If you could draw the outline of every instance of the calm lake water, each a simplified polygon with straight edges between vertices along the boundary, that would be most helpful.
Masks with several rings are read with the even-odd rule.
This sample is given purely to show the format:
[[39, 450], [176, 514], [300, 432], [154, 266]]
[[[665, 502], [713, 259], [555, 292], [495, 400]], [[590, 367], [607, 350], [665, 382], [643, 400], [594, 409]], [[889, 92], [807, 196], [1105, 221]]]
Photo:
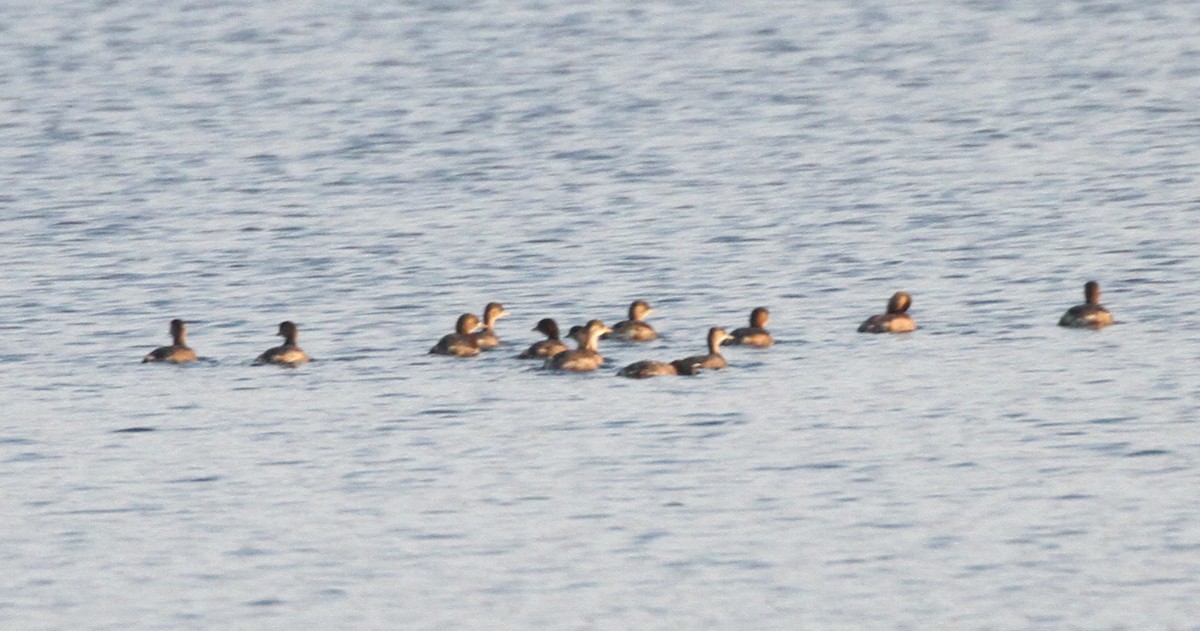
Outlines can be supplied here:
[[[1200, 312], [1200, 185], [1200, 6], [1190, 0], [887, 2], [544, 1], [297, 2], [7, 2], [0, 10], [0, 621], [3, 629], [1200, 629]], [[620, 320], [633, 298], [650, 300], [662, 339], [644, 346], [602, 344], [610, 366], [592, 375], [553, 375], [516, 359], [538, 318]], [[624, 363], [702, 353], [708, 326], [740, 326], [755, 305], [771, 307], [775, 348], [729, 350], [727, 371], [635, 382], [612, 376]], [[500, 350], [466, 361], [425, 354], [461, 313], [504, 302]], [[900, 288], [913, 294], [918, 331], [906, 336], [860, 336], [854, 328]], [[1096, 333], [1054, 326], [1093, 278], [1121, 324]], [[300, 324], [300, 343], [317, 361], [295, 370], [251, 366], [285, 318]], [[139, 364], [179, 317], [203, 361], [184, 367]]]

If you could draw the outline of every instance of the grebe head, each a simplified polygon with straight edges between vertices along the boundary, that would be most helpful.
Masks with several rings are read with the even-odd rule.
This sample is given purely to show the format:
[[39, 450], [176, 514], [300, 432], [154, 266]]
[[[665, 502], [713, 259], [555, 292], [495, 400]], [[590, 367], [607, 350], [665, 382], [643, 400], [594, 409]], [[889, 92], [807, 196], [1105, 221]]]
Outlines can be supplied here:
[[480, 324], [480, 319], [475, 314], [465, 313], [460, 316], [456, 322], [455, 331], [460, 335], [469, 335], [479, 328]]
[[891, 314], [901, 314], [906, 312], [911, 305], [912, 300], [909, 294], [902, 291], [894, 294], [888, 302], [887, 312]]
[[486, 327], [490, 327], [500, 318], [508, 315], [508, 313], [500, 303], [493, 302], [486, 305], [484, 311], [484, 323]]
[[546, 335], [549, 339], [556, 340], [560, 339], [560, 332], [557, 324], [555, 320], [551, 318], [542, 318], [532, 330], [540, 332]]
[[648, 303], [642, 300], [635, 300], [630, 306], [628, 312], [629, 319], [635, 321], [640, 321], [646, 316], [653, 312], [653, 310]]
[[604, 325], [602, 321], [594, 319], [588, 322], [585, 327], [585, 332], [588, 337], [597, 337], [603, 334], [612, 332], [612, 329]]
[[604, 325], [601, 321], [593, 319], [586, 324], [583, 330], [583, 336], [585, 340], [584, 347], [596, 350], [599, 338], [605, 334], [611, 333], [612, 329]]
[[297, 336], [297, 326], [291, 321], [284, 321], [280, 323], [279, 328], [278, 335], [285, 338], [288, 343], [295, 343]]
[[1100, 285], [1095, 281], [1090, 281], [1085, 284], [1084, 290], [1085, 300], [1088, 305], [1098, 305], [1100, 301]]
[[184, 321], [180, 319], [173, 319], [170, 323], [170, 333], [176, 345], [177, 344], [183, 344], [186, 337], [186, 325]]
[[757, 307], [750, 313], [750, 326], [756, 328], [765, 328], [769, 320], [769, 313], [766, 307]]

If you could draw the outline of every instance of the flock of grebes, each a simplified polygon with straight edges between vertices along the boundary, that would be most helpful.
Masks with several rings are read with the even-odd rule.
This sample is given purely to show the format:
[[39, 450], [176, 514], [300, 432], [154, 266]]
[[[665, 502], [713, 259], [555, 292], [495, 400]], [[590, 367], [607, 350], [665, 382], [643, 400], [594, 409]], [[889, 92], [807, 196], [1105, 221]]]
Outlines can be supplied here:
[[[517, 358], [543, 360], [547, 369], [578, 372], [594, 371], [602, 365], [603, 358], [599, 351], [599, 340], [611, 338], [627, 342], [645, 342], [657, 339], [659, 335], [645, 319], [653, 310], [647, 302], [637, 299], [629, 306], [628, 318], [608, 328], [600, 320], [592, 320], [581, 326], [573, 326], [566, 337], [577, 342], [577, 348], [570, 349], [561, 338], [558, 324], [551, 318], [541, 319], [532, 330], [542, 332], [548, 339], [534, 343]], [[764, 307], [757, 307], [750, 313], [749, 326], [728, 331], [722, 327], [711, 327], [707, 336], [708, 353], [665, 362], [652, 360], [637, 361], [622, 368], [617, 374], [624, 377], [641, 378], [664, 375], [694, 375], [703, 370], [718, 370], [728, 365], [720, 352], [721, 345], [740, 345], [766, 349], [775, 342], [767, 327], [770, 312]], [[470, 357], [498, 347], [501, 343], [495, 331], [496, 321], [509, 313], [498, 303], [488, 303], [481, 318], [471, 313], [463, 314], [458, 318], [454, 332], [446, 335], [433, 346], [429, 353], [458, 357]], [[886, 312], [866, 319], [858, 328], [859, 333], [904, 333], [916, 330], [916, 324], [907, 312], [912, 302], [908, 293], [898, 291], [889, 300]], [[1100, 287], [1094, 280], [1084, 286], [1085, 303], [1069, 308], [1059, 321], [1059, 326], [1098, 329], [1114, 323], [1112, 316], [1100, 303]], [[308, 362], [308, 356], [297, 344], [297, 327], [292, 321], [283, 321], [277, 333], [285, 339], [282, 345], [270, 348], [257, 357], [254, 363], [292, 365]], [[169, 323], [173, 344], [155, 349], [144, 357], [143, 362], [185, 363], [197, 360], [197, 355], [186, 343], [186, 323], [176, 318]]]

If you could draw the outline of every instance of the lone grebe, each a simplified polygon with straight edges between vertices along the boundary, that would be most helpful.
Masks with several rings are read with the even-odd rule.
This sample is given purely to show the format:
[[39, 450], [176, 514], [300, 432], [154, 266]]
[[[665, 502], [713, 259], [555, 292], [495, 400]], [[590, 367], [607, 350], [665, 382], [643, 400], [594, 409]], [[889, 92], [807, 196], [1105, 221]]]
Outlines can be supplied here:
[[726, 345], [743, 345], [764, 348], [771, 346], [774, 341], [769, 331], [765, 328], [769, 320], [769, 311], [764, 307], [757, 307], [750, 313], [750, 326], [735, 329], [725, 341]]
[[1114, 320], [1109, 311], [1100, 304], [1100, 288], [1098, 283], [1094, 281], [1089, 281], [1084, 286], [1085, 303], [1070, 308], [1059, 321], [1059, 325], [1065, 327], [1098, 329], [1113, 324]]
[[547, 368], [562, 370], [581, 372], [596, 370], [603, 363], [603, 358], [598, 351], [598, 341], [603, 334], [611, 332], [611, 328], [606, 327], [600, 320], [591, 320], [583, 328], [582, 339], [578, 349], [560, 352], [549, 359], [546, 363]]
[[475, 340], [473, 333], [480, 325], [480, 319], [472, 313], [461, 314], [456, 323], [455, 332], [444, 336], [437, 344], [430, 349], [429, 353], [462, 357], [474, 356], [480, 354], [480, 349]]
[[283, 321], [279, 326], [278, 335], [284, 337], [284, 344], [271, 348], [264, 352], [256, 359], [256, 363], [295, 364], [306, 363], [310, 358], [296, 345], [297, 333], [297, 327], [292, 321]]
[[143, 363], [152, 362], [183, 363], [197, 361], [197, 354], [186, 345], [186, 323], [180, 319], [173, 319], [170, 323], [170, 333], [174, 342], [170, 345], [156, 348], [144, 357]]
[[542, 340], [533, 344], [517, 357], [523, 359], [548, 358], [569, 349], [562, 341], [556, 321], [550, 318], [544, 318], [531, 330], [540, 332], [546, 335], [548, 339]]
[[612, 332], [605, 337], [613, 337], [625, 341], [642, 342], [657, 339], [658, 335], [651, 325], [643, 321], [645, 317], [654, 311], [649, 304], [642, 300], [636, 300], [630, 306], [628, 312], [628, 319], [619, 322], [612, 327]]
[[473, 334], [478, 347], [484, 350], [489, 350], [500, 346], [500, 341], [494, 330], [494, 325], [498, 319], [508, 315], [508, 313], [501, 304], [493, 302], [487, 304], [483, 313], [483, 330]]
[[912, 304], [912, 298], [906, 292], [896, 292], [889, 301], [886, 313], [873, 316], [869, 318], [860, 325], [857, 332], [882, 333], [888, 332], [895, 333], [909, 332], [916, 329], [915, 323], [906, 312]]

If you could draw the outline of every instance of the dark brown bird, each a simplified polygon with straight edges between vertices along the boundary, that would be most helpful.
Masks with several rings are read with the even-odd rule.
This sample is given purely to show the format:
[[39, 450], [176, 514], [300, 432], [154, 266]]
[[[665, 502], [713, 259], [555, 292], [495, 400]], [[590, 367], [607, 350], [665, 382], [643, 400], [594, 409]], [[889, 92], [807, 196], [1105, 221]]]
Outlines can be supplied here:
[[540, 332], [546, 335], [547, 339], [536, 342], [517, 357], [522, 359], [547, 358], [552, 357], [560, 352], [568, 351], [568, 347], [562, 342], [557, 322], [550, 318], [544, 318], [531, 330]]
[[644, 321], [645, 317], [654, 311], [649, 304], [642, 300], [637, 300], [630, 304], [628, 312], [628, 319], [619, 322], [612, 327], [612, 332], [604, 337], [611, 337], [625, 341], [640, 342], [651, 341], [659, 337], [653, 327]]
[[758, 307], [752, 310], [749, 318], [750, 326], [735, 329], [725, 341], [725, 345], [742, 345], [763, 348], [771, 346], [774, 342], [773, 338], [767, 329], [765, 328], [769, 320], [769, 311], [764, 307]]
[[886, 313], [873, 316], [864, 321], [858, 328], [858, 332], [881, 333], [889, 332], [894, 333], [910, 332], [916, 329], [915, 321], [906, 313], [911, 305], [912, 300], [909, 294], [901, 291], [894, 294], [889, 301]]
[[1108, 310], [1100, 304], [1100, 287], [1096, 281], [1089, 281], [1084, 286], [1085, 303], [1070, 308], [1059, 321], [1059, 325], [1065, 327], [1099, 329], [1114, 323], [1114, 319]]
[[170, 323], [170, 331], [173, 341], [172, 345], [156, 348], [143, 358], [143, 363], [151, 362], [182, 363], [197, 361], [197, 355], [191, 348], [186, 345], [186, 323], [180, 319], [173, 319]]
[[429, 354], [447, 355], [459, 357], [467, 357], [478, 355], [481, 351], [472, 334], [480, 327], [480, 319], [473, 314], [465, 313], [460, 316], [456, 323], [455, 332], [444, 336], [437, 344], [430, 349]]
[[584, 326], [581, 341], [578, 349], [560, 352], [549, 359], [546, 364], [546, 368], [579, 372], [594, 371], [602, 364], [603, 359], [598, 350], [598, 342], [603, 334], [611, 332], [611, 328], [606, 327], [600, 320], [591, 320]]
[[292, 321], [285, 321], [280, 323], [277, 335], [284, 338], [284, 344], [269, 349], [264, 352], [256, 359], [256, 363], [268, 363], [293, 365], [307, 362], [309, 359], [305, 352], [297, 346], [297, 327]]

